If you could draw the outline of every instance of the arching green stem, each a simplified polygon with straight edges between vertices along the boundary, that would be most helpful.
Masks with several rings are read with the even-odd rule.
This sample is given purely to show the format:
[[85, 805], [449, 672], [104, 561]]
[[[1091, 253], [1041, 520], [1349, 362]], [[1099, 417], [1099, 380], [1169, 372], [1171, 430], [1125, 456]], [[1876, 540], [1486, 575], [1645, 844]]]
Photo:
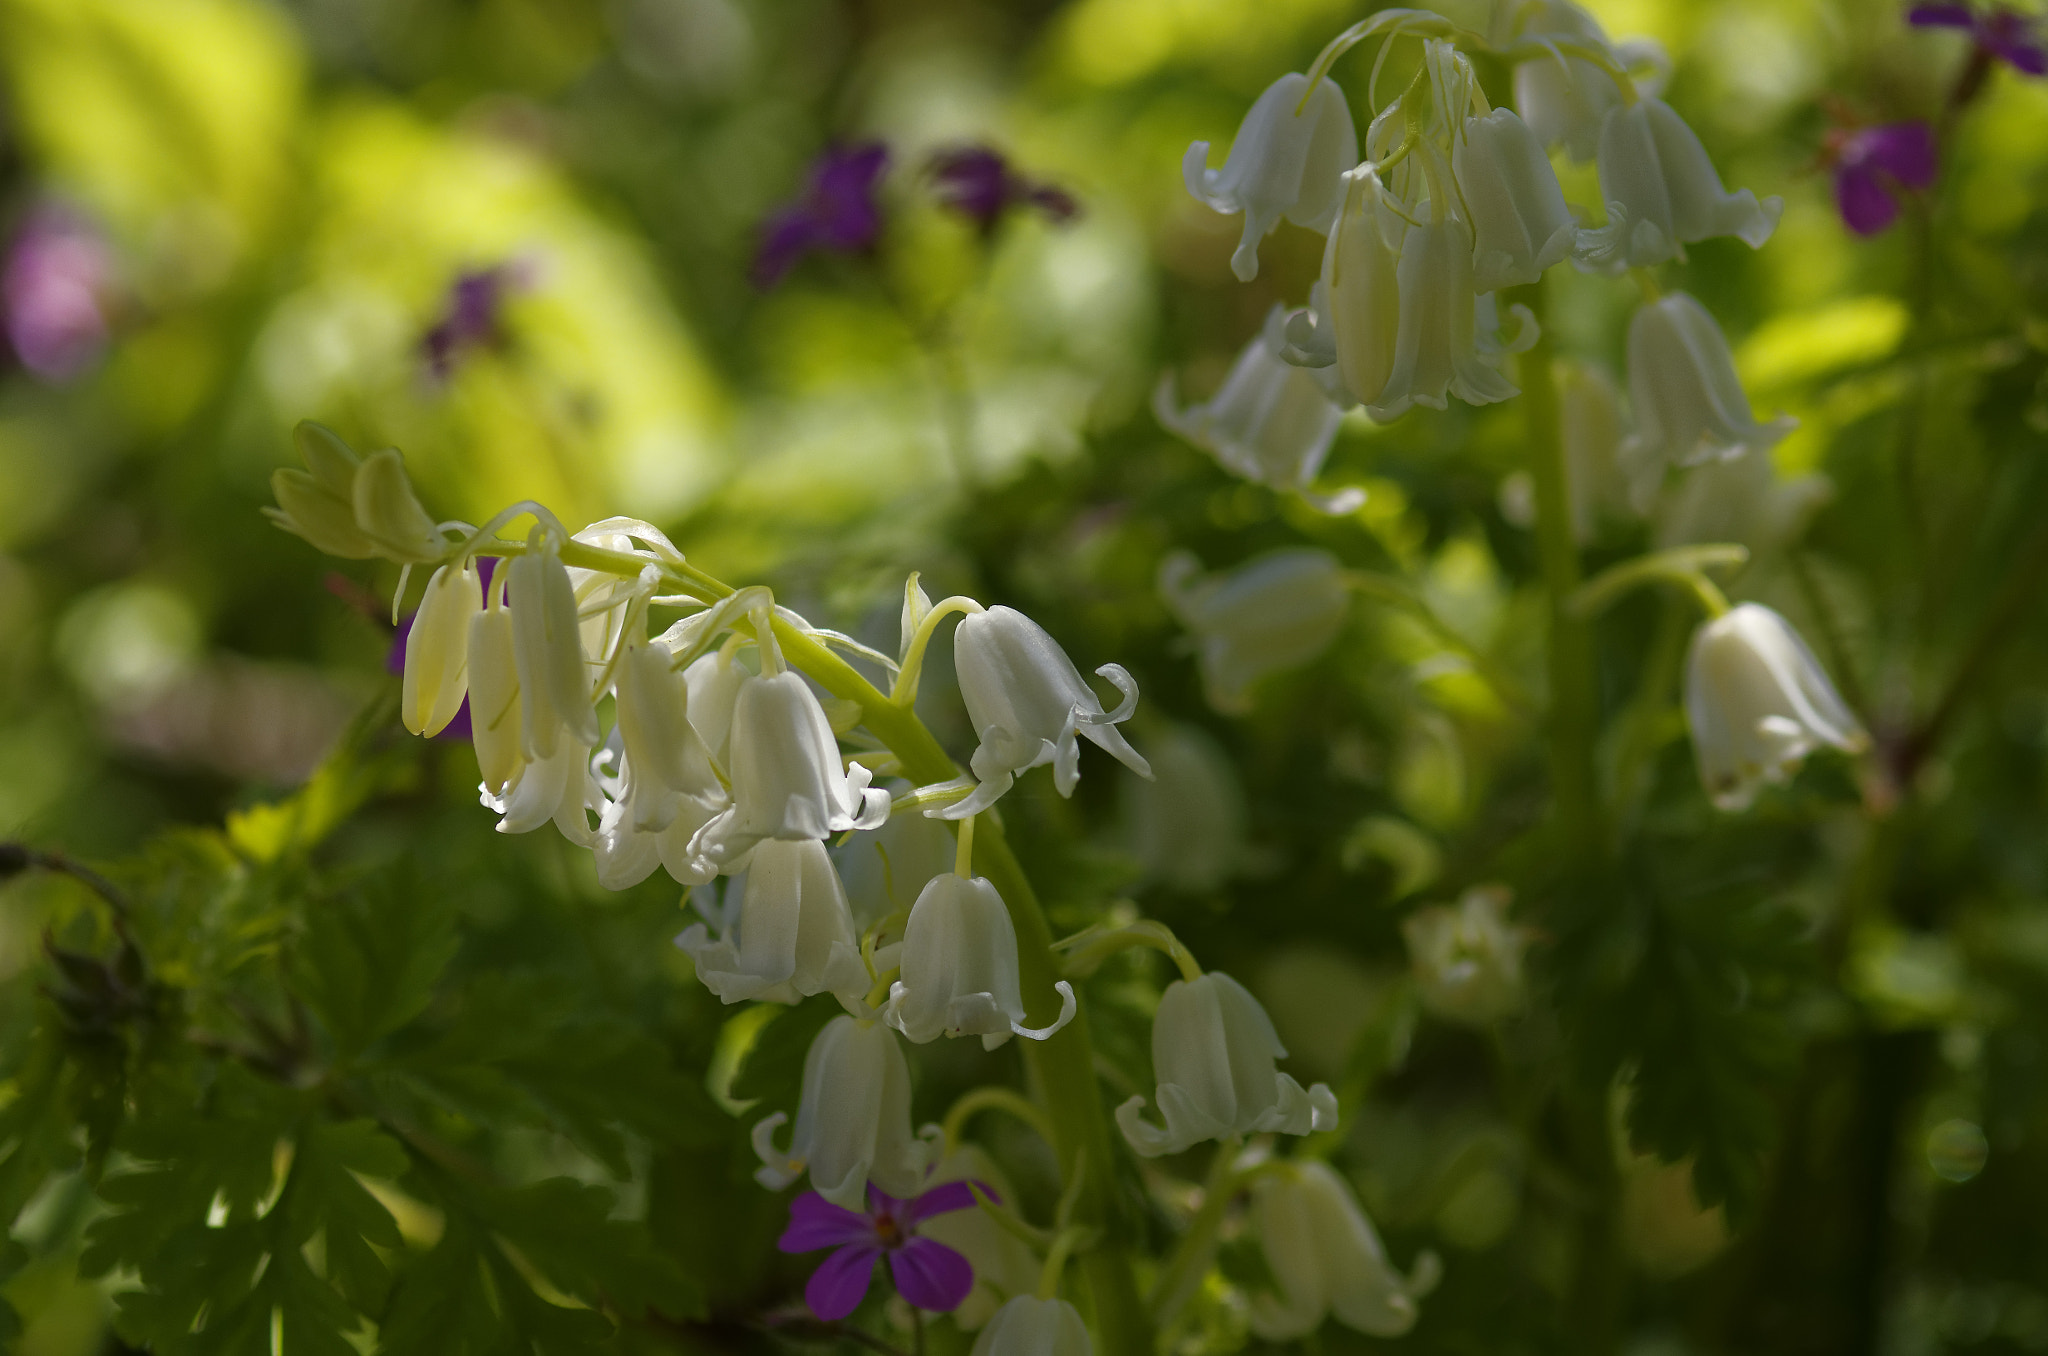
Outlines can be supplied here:
[[1632, 589], [1653, 583], [1673, 584], [1689, 590], [1710, 618], [1725, 615], [1731, 607], [1723, 591], [1704, 574], [1707, 569], [1738, 567], [1747, 562], [1750, 552], [1739, 544], [1712, 544], [1682, 547], [1648, 554], [1615, 565], [1574, 591], [1569, 610], [1578, 618], [1591, 619]]

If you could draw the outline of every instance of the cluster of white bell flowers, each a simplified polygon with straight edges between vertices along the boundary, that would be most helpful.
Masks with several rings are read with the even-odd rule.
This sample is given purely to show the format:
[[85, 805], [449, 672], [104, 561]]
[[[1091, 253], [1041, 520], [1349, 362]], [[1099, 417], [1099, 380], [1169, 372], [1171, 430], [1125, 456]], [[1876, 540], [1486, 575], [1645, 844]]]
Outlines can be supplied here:
[[1534, 933], [1509, 921], [1510, 893], [1500, 886], [1481, 886], [1467, 890], [1455, 905], [1438, 905], [1419, 909], [1403, 920], [1402, 931], [1410, 956], [1417, 996], [1432, 1015], [1463, 1024], [1482, 1026], [1520, 1011], [1527, 994], [1522, 959]]
[[[623, 890], [665, 869], [700, 916], [676, 937], [700, 981], [723, 1001], [790, 1004], [825, 993], [843, 1007], [808, 1047], [795, 1114], [773, 1109], [751, 1131], [762, 1185], [779, 1190], [803, 1180], [834, 1205], [861, 1210], [870, 1186], [905, 1200], [968, 1169], [939, 1126], [914, 1127], [907, 1045], [974, 1036], [989, 1050], [1013, 1038], [1047, 1042], [1075, 1020], [1079, 1004], [1068, 978], [1051, 980], [1060, 1009], [1044, 1026], [1029, 1026], [1017, 923], [996, 882], [972, 870], [975, 826], [1030, 768], [1048, 764], [1059, 795], [1075, 791], [1086, 739], [1147, 780], [1151, 767], [1120, 733], [1138, 701], [1137, 683], [1116, 663], [1095, 670], [1118, 697], [1109, 707], [1056, 640], [1022, 612], [957, 596], [934, 604], [912, 578], [906, 586], [899, 649], [893, 657], [808, 622], [759, 586], [733, 589], [696, 570], [659, 529], [617, 517], [571, 532], [541, 504], [516, 503], [482, 525], [434, 521], [417, 500], [396, 450], [360, 458], [328, 430], [307, 423], [295, 435], [307, 470], [278, 472], [277, 524], [318, 544], [403, 565], [432, 569], [405, 645], [400, 717], [412, 733], [441, 733], [468, 704], [482, 799], [508, 834], [554, 825], [566, 840], [592, 850], [599, 882]], [[1129, 944], [1167, 949], [1183, 974], [1165, 992], [1151, 1032], [1161, 1126], [1145, 1119], [1139, 1096], [1114, 1115], [1132, 1148], [1150, 1158], [1217, 1140], [1232, 1155], [1245, 1136], [1334, 1130], [1339, 1108], [1326, 1085], [1305, 1088], [1276, 1067], [1285, 1052], [1258, 1000], [1224, 973], [1204, 973], [1159, 924], [1083, 932], [1046, 956], [1075, 978]], [[901, 740], [930, 643], [953, 615], [953, 667], [977, 743], [959, 776], [891, 793], [875, 781], [902, 778]], [[1331, 558], [1311, 551], [1263, 565], [1298, 605], [1241, 645], [1277, 645], [1296, 657], [1323, 645], [1340, 620], [1345, 588]], [[983, 1295], [979, 1351], [1087, 1352], [1086, 1327], [1041, 1281], [1040, 1294]], [[1188, 595], [1218, 639], [1255, 625], [1268, 586], [1254, 578]], [[1213, 662], [1226, 688], [1245, 680], [1247, 661], [1219, 650]], [[829, 651], [867, 661], [888, 676], [886, 696]], [[864, 859], [880, 860], [855, 872], [863, 906], [857, 917], [839, 866]], [[829, 695], [832, 671], [855, 676], [860, 699]], [[1322, 580], [1311, 606], [1300, 605], [1307, 580]], [[1000, 1269], [1002, 1248], [972, 1247]], [[655, 608], [682, 615], [657, 631]]]
[[1418, 1301], [1434, 1288], [1442, 1269], [1434, 1252], [1422, 1252], [1406, 1277], [1392, 1265], [1378, 1235], [1347, 1182], [1326, 1163], [1310, 1160], [1271, 1163], [1263, 1167], [1252, 1188], [1251, 1223], [1278, 1291], [1254, 1294], [1249, 1315], [1252, 1332], [1268, 1342], [1286, 1342], [1308, 1337], [1331, 1315], [1347, 1326], [1374, 1337], [1393, 1338], [1409, 1332], [1419, 1316]]
[[[1189, 191], [1209, 208], [1244, 218], [1232, 267], [1241, 280], [1257, 277], [1259, 243], [1285, 220], [1325, 236], [1322, 270], [1303, 307], [1274, 309], [1209, 401], [1181, 408], [1166, 377], [1154, 402], [1162, 425], [1210, 452], [1232, 473], [1338, 514], [1358, 507], [1360, 492], [1313, 489], [1348, 408], [1384, 424], [1417, 407], [1493, 404], [1519, 395], [1507, 361], [1536, 344], [1537, 318], [1509, 294], [1566, 261], [1585, 272], [1633, 273], [1644, 295], [1627, 328], [1625, 384], [1586, 364], [1560, 386], [1574, 535], [1588, 541], [1600, 516], [1650, 513], [1668, 473], [1701, 467], [1683, 485], [1704, 494], [1717, 479], [1703, 468], [1744, 460], [1762, 468], [1795, 421], [1755, 416], [1721, 327], [1696, 297], [1659, 288], [1652, 272], [1700, 241], [1728, 236], [1760, 249], [1776, 230], [1782, 201], [1726, 187], [1695, 131], [1658, 96], [1668, 65], [1653, 42], [1615, 42], [1572, 0], [1500, 5], [1483, 35], [1425, 9], [1386, 9], [1337, 36], [1308, 71], [1279, 77], [1247, 112], [1221, 169], [1207, 169], [1208, 142], [1193, 143], [1182, 166]], [[1703, 780], [1717, 806], [1739, 809], [1813, 747], [1860, 748], [1861, 731], [1827, 713], [1841, 709], [1827, 678], [1795, 635], [1793, 659], [1761, 646], [1760, 629], [1721, 627], [1695, 643], [1686, 698]], [[1317, 619], [1340, 615], [1324, 575], [1304, 559], [1204, 581], [1185, 557], [1171, 558], [1161, 576], [1168, 603], [1193, 633], [1213, 705], [1241, 711], [1253, 679], [1319, 651]], [[1827, 692], [1834, 705], [1775, 698], [1759, 716], [1755, 696], [1701, 657], [1747, 644], [1753, 671], [1790, 673], [1781, 690]], [[1384, 39], [1369, 85], [1363, 137], [1330, 70], [1346, 50], [1371, 38]], [[1568, 204], [1552, 156], [1596, 164], [1599, 211]], [[1390, 52], [1407, 39], [1421, 43], [1414, 79], [1382, 105], [1376, 83]], [[1473, 53], [1507, 65], [1513, 107], [1492, 107], [1474, 71]], [[1502, 489], [1525, 521], [1532, 510], [1527, 479]]]

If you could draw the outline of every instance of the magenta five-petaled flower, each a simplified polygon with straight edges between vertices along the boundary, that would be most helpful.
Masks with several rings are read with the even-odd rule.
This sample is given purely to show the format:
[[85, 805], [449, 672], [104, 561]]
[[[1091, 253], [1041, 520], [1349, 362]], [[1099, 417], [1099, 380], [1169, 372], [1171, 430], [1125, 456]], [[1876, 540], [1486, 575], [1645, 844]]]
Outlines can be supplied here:
[[753, 269], [754, 283], [764, 289], [774, 286], [807, 252], [818, 251], [854, 255], [874, 247], [884, 223], [874, 195], [890, 158], [886, 147], [878, 142], [851, 146], [829, 148], [813, 163], [804, 195], [766, 220]]
[[501, 325], [503, 306], [509, 295], [529, 282], [529, 266], [516, 261], [487, 267], [465, 269], [457, 274], [445, 297], [441, 316], [421, 339], [420, 349], [431, 377], [445, 382], [466, 351], [500, 345], [504, 337]]
[[1957, 28], [1969, 33], [1979, 53], [2002, 60], [2023, 73], [2036, 76], [2048, 74], [2048, 52], [2037, 21], [2023, 12], [1998, 4], [1984, 11], [1963, 3], [1926, 3], [1914, 5], [1907, 14], [1911, 26]]
[[855, 1311], [867, 1293], [876, 1261], [886, 1255], [897, 1292], [917, 1309], [941, 1313], [956, 1308], [971, 1291], [974, 1278], [971, 1263], [954, 1249], [917, 1233], [918, 1224], [932, 1216], [975, 1206], [974, 1188], [964, 1181], [937, 1186], [910, 1200], [901, 1200], [868, 1186], [869, 1210], [860, 1213], [832, 1204], [812, 1190], [792, 1201], [790, 1225], [778, 1242], [781, 1252], [797, 1253], [834, 1248], [806, 1285], [805, 1302], [819, 1319], [836, 1322]]
[[1831, 133], [1827, 154], [1834, 166], [1835, 194], [1841, 216], [1850, 230], [1860, 235], [1876, 235], [1892, 225], [1900, 209], [1899, 192], [1931, 188], [1938, 170], [1936, 139], [1932, 128], [1924, 122], [1911, 121]]
[[1033, 207], [1055, 222], [1066, 222], [1080, 210], [1071, 195], [1057, 187], [1032, 180], [1018, 173], [1001, 153], [987, 146], [970, 145], [943, 149], [935, 153], [931, 162], [935, 191], [940, 200], [975, 223], [983, 232], [992, 231], [1011, 206]]

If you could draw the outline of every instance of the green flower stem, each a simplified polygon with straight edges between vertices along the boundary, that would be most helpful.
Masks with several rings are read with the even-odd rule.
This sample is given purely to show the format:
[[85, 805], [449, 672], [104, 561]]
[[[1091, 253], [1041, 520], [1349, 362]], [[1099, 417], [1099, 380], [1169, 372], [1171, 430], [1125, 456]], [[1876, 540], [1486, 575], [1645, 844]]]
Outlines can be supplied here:
[[1188, 1293], [1206, 1271], [1230, 1203], [1240, 1184], [1240, 1175], [1234, 1166], [1241, 1147], [1235, 1136], [1218, 1144], [1205, 1185], [1202, 1203], [1154, 1284], [1150, 1300], [1156, 1319], [1168, 1323], [1189, 1297]]
[[[1077, 1199], [1074, 1223], [1100, 1230], [1104, 1241], [1077, 1260], [1092, 1297], [1098, 1337], [1107, 1356], [1146, 1356], [1152, 1345], [1151, 1326], [1141, 1303], [1113, 1203], [1111, 1163], [1115, 1162], [1109, 1124], [1094, 1072], [1094, 1055], [1085, 1008], [1060, 1032], [1046, 1041], [1025, 1043], [1024, 1056], [1045, 1104], [1063, 1177], [1071, 1180], [1078, 1157], [1093, 1165]], [[867, 728], [899, 757], [904, 775], [919, 784], [948, 780], [959, 774], [954, 762], [910, 708], [891, 701], [842, 659], [780, 618], [773, 625], [786, 661], [820, 683], [831, 695], [859, 703]], [[1003, 897], [1018, 935], [1021, 984], [1027, 1020], [1044, 1026], [1056, 1019], [1061, 1003], [1053, 986], [1060, 973], [1051, 930], [1029, 880], [1017, 862], [994, 815], [988, 815], [977, 828], [974, 846], [977, 866]]]
[[1550, 625], [1548, 654], [1549, 702], [1548, 737], [1554, 797], [1565, 844], [1578, 860], [1589, 862], [1603, 850], [1594, 761], [1598, 717], [1596, 679], [1589, 627], [1571, 605], [1581, 583], [1578, 553], [1572, 525], [1567, 465], [1548, 327], [1544, 323], [1542, 284], [1517, 290], [1536, 317], [1542, 333], [1519, 365], [1531, 471], [1535, 487], [1541, 571], [1549, 602]]

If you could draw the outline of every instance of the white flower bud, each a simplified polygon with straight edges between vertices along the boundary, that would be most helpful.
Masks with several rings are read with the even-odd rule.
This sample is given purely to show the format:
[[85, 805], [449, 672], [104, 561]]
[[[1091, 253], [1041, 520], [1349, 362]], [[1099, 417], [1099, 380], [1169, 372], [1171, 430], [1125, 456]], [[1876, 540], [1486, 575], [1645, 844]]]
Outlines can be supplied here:
[[430, 579], [406, 640], [401, 705], [401, 722], [414, 734], [431, 736], [441, 732], [458, 713], [467, 691], [467, 659], [471, 624], [482, 608], [482, 586], [472, 560], [439, 567]]
[[473, 741], [485, 792], [501, 794], [518, 775], [525, 759], [513, 621], [509, 609], [496, 604], [499, 594], [493, 592], [492, 605], [472, 616], [466, 661]]
[[1194, 635], [1208, 699], [1220, 711], [1248, 710], [1250, 688], [1265, 676], [1306, 665], [1326, 649], [1344, 625], [1350, 597], [1341, 564], [1327, 552], [1312, 547], [1274, 551], [1227, 572], [1202, 576], [1200, 563], [1190, 552], [1175, 552], [1161, 562], [1159, 588], [1170, 610]]
[[816, 696], [795, 671], [745, 676], [739, 685], [731, 722], [730, 755], [731, 806], [702, 828], [689, 846], [690, 854], [726, 870], [758, 841], [817, 839], [848, 829], [875, 829], [888, 819], [888, 792], [870, 787], [871, 773], [857, 761], [844, 768], [831, 726]]
[[1867, 736], [1808, 647], [1780, 614], [1760, 604], [1744, 603], [1699, 627], [1690, 646], [1686, 683], [1686, 708], [1702, 782], [1716, 808], [1732, 812], [1747, 808], [1763, 785], [1784, 783], [1808, 753], [1825, 744], [1853, 754], [1868, 746]]
[[795, 1004], [802, 997], [827, 991], [854, 1008], [871, 986], [843, 891], [822, 841], [807, 839], [793, 842], [770, 840], [758, 844], [748, 862], [735, 926], [714, 942], [702, 922], [690, 926], [677, 939], [677, 945], [692, 957], [700, 980], [727, 1004], [754, 999]]
[[1453, 143], [1452, 162], [1456, 180], [1471, 219], [1474, 238], [1473, 287], [1480, 292], [1536, 282], [1543, 272], [1569, 255], [1578, 241], [1578, 227], [1565, 204], [1561, 187], [1536, 136], [1513, 111], [1498, 108], [1485, 116], [1468, 118]]
[[558, 547], [548, 533], [538, 528], [529, 539], [527, 551], [513, 559], [505, 571], [518, 678], [524, 747], [529, 758], [550, 758], [564, 739], [582, 746], [586, 753], [601, 741], [591, 690], [591, 676], [582, 645], [578, 609], [571, 580], [560, 559]]
[[788, 1187], [808, 1170], [811, 1186], [832, 1203], [853, 1211], [866, 1209], [865, 1187], [869, 1181], [892, 1196], [908, 1200], [921, 1192], [931, 1147], [911, 1133], [909, 1070], [895, 1033], [880, 1023], [839, 1016], [828, 1023], [814, 1040], [805, 1060], [800, 1103], [788, 1153], [776, 1150], [773, 1132], [788, 1119], [779, 1111], [755, 1125], [751, 1142], [764, 1164], [755, 1178], [773, 1191]]
[[1416, 405], [1445, 410], [1447, 393], [1475, 406], [1493, 403], [1519, 395], [1519, 390], [1481, 356], [1471, 234], [1464, 222], [1447, 214], [1442, 220], [1409, 227], [1403, 239], [1397, 272], [1399, 296], [1399, 334], [1392, 364], [1378, 398], [1365, 401], [1370, 417], [1388, 423]]
[[[950, 1315], [958, 1329], [971, 1333], [986, 1324], [1003, 1303], [1003, 1296], [1033, 1293], [1040, 1278], [1041, 1264], [1033, 1249], [985, 1211], [977, 1208], [942, 1212], [919, 1221], [918, 1232], [960, 1252], [973, 1267], [974, 1285], [967, 1298]], [[932, 1171], [925, 1188], [963, 1181], [983, 1184], [1006, 1204], [1017, 1201], [1010, 1183], [994, 1160], [978, 1146], [968, 1142], [946, 1156]], [[904, 822], [928, 822], [918, 816]]]
[[917, 898], [906, 923], [901, 954], [901, 978], [893, 983], [884, 1018], [911, 1041], [922, 1044], [942, 1036], [980, 1035], [985, 1049], [996, 1049], [1014, 1034], [1038, 1041], [1048, 1038], [1072, 1020], [1077, 1006], [1071, 986], [1063, 979], [1054, 985], [1062, 999], [1062, 1013], [1048, 1028], [1025, 1027], [1015, 929], [1003, 900], [990, 881], [947, 873], [933, 877]]
[[1114, 727], [1132, 715], [1138, 696], [1136, 684], [1120, 665], [1106, 663], [1095, 671], [1120, 691], [1123, 701], [1108, 713], [1058, 643], [1044, 629], [1014, 609], [1000, 606], [966, 616], [958, 625], [954, 641], [955, 668], [966, 711], [980, 741], [969, 765], [979, 785], [967, 798], [951, 806], [928, 812], [934, 817], [958, 819], [984, 810], [1009, 789], [1017, 773], [1047, 763], [1053, 764], [1056, 788], [1062, 796], [1070, 795], [1079, 775], [1078, 739], [1085, 736], [1142, 776], [1151, 776], [1149, 766]]
[[1288, 313], [1276, 304], [1262, 331], [1243, 348], [1221, 387], [1206, 404], [1177, 409], [1172, 375], [1163, 377], [1154, 395], [1154, 411], [1161, 425], [1212, 454], [1229, 472], [1277, 491], [1297, 493], [1318, 509], [1333, 514], [1349, 513], [1364, 501], [1364, 493], [1354, 488], [1329, 497], [1318, 497], [1309, 490], [1335, 438], [1342, 415], [1313, 374], [1281, 358]]
[[1675, 291], [1640, 307], [1631, 321], [1627, 337], [1628, 379], [1636, 432], [1623, 444], [1623, 463], [1645, 474], [1660, 461], [1690, 466], [1711, 459], [1765, 453], [1797, 424], [1787, 416], [1760, 425], [1754, 418], [1722, 332], [1710, 314], [1693, 297]]
[[986, 1324], [973, 1346], [970, 1356], [1092, 1356], [1092, 1343], [1079, 1311], [1066, 1301], [1057, 1299], [1039, 1299], [1030, 1294], [1020, 1294], [1005, 1303]]
[[1400, 339], [1399, 243], [1408, 226], [1393, 210], [1384, 188], [1370, 163], [1342, 175], [1343, 193], [1340, 212], [1326, 243], [1320, 278], [1312, 290], [1310, 307], [1288, 318], [1283, 358], [1311, 370], [1330, 398], [1344, 408], [1377, 402], [1392, 370]]
[[1721, 236], [1736, 236], [1755, 249], [1761, 247], [1774, 231], [1782, 210], [1782, 199], [1774, 196], [1760, 202], [1749, 189], [1728, 194], [1697, 135], [1674, 110], [1657, 98], [1643, 97], [1631, 105], [1610, 109], [1602, 121], [1598, 157], [1599, 180], [1608, 215], [1608, 225], [1588, 235], [1585, 252], [1589, 261], [1613, 267], [1649, 267], [1683, 255], [1683, 245]]
[[1257, 245], [1283, 218], [1312, 230], [1327, 231], [1339, 199], [1338, 176], [1358, 162], [1356, 131], [1343, 95], [1333, 82], [1322, 79], [1298, 116], [1295, 110], [1309, 91], [1307, 76], [1294, 72], [1281, 77], [1262, 94], [1245, 117], [1222, 170], [1205, 169], [1209, 142], [1193, 142], [1183, 160], [1184, 179], [1191, 194], [1216, 212], [1245, 215], [1243, 234], [1231, 264], [1238, 279], [1251, 282], [1258, 274]]
[[293, 442], [308, 470], [281, 468], [273, 473], [271, 483], [278, 507], [264, 511], [278, 526], [295, 533], [326, 554], [348, 559], [367, 559], [378, 555], [377, 545], [357, 526], [354, 509], [354, 480], [362, 461], [334, 432], [312, 421], [302, 421], [293, 431]]
[[1433, 906], [1416, 911], [1401, 924], [1419, 996], [1426, 1010], [1446, 1019], [1480, 1026], [1520, 1010], [1526, 995], [1522, 957], [1531, 937], [1527, 930], [1508, 922], [1509, 893], [1498, 887], [1478, 887], [1466, 891], [1456, 906]]
[[1264, 1009], [1249, 992], [1227, 975], [1212, 971], [1193, 980], [1177, 980], [1168, 986], [1155, 1013], [1151, 1042], [1157, 1084], [1154, 1100], [1165, 1122], [1164, 1130], [1143, 1119], [1144, 1097], [1135, 1095], [1117, 1109], [1116, 1121], [1133, 1149], [1145, 1158], [1177, 1153], [1200, 1141], [1268, 1131], [1296, 1135], [1336, 1128], [1339, 1106], [1327, 1086], [1319, 1083], [1307, 1089], [1274, 1066], [1286, 1054]]
[[430, 563], [448, 554], [448, 546], [437, 530], [435, 523], [416, 498], [399, 452], [389, 447], [366, 457], [357, 469], [352, 488], [352, 503], [356, 524], [384, 557], [402, 563]]
[[1349, 1185], [1326, 1163], [1312, 1160], [1272, 1166], [1260, 1175], [1253, 1187], [1249, 1221], [1280, 1292], [1253, 1295], [1249, 1321], [1254, 1334], [1269, 1342], [1288, 1342], [1311, 1335], [1331, 1313], [1344, 1325], [1372, 1336], [1390, 1339], [1407, 1333], [1418, 1317], [1417, 1301], [1434, 1288], [1441, 1269], [1434, 1253], [1421, 1253], [1411, 1277], [1404, 1277], [1391, 1264], [1373, 1226], [1361, 1210]]

